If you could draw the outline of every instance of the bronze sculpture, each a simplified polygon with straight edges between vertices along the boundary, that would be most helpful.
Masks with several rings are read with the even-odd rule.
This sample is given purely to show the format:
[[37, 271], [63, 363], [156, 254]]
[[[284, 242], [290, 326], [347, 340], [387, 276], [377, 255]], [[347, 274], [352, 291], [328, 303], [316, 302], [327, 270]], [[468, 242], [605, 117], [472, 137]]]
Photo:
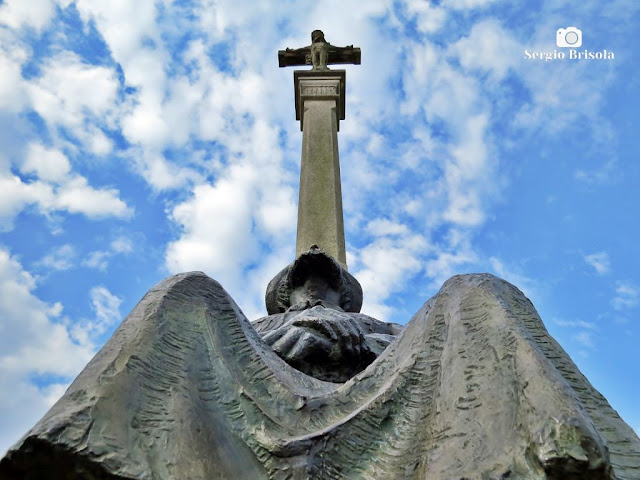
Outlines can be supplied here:
[[[361, 315], [362, 288], [347, 271], [344, 259], [333, 257], [315, 245], [309, 245], [269, 283], [266, 295], [267, 315], [251, 324], [219, 283], [198, 271], [168, 277], [149, 291], [57, 403], [0, 461], [0, 479], [257, 479], [431, 479], [640, 480], [640, 439], [582, 374], [546, 330], [532, 303], [514, 286], [489, 274], [457, 275], [445, 282], [439, 293], [425, 303], [404, 328]], [[337, 116], [343, 87], [326, 75], [326, 63], [360, 63], [360, 49], [334, 50], [316, 30], [312, 46], [279, 52], [280, 65], [312, 64], [309, 91], [301, 102], [329, 102], [330, 107], [318, 112]]]

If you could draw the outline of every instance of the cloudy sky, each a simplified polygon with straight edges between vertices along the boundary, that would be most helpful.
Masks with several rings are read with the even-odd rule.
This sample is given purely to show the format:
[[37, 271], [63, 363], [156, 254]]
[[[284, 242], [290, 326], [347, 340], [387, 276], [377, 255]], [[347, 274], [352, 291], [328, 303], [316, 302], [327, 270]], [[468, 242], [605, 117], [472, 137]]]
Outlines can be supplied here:
[[[362, 48], [362, 66], [347, 66], [347, 119], [341, 123], [340, 142], [348, 265], [365, 290], [364, 313], [403, 324], [453, 273], [490, 272], [514, 283], [533, 301], [549, 330], [628, 423], [639, 431], [640, 258], [638, 254], [640, 186], [638, 125], [640, 98], [639, 4], [636, 0], [511, 2], [495, 0], [246, 1], [234, 0], [5, 0], [0, 2], [0, 446], [3, 452], [48, 409], [149, 288], [169, 274], [200, 269], [222, 283], [250, 319], [264, 314], [263, 295], [268, 280], [293, 259], [301, 136], [294, 112], [292, 70], [277, 67], [277, 49], [309, 45], [311, 31], [319, 27], [333, 45], [353, 44]], [[556, 30], [569, 27], [581, 29], [583, 45], [576, 52], [613, 52], [614, 59], [570, 59], [569, 48], [556, 46]], [[566, 58], [528, 58], [557, 52]]]

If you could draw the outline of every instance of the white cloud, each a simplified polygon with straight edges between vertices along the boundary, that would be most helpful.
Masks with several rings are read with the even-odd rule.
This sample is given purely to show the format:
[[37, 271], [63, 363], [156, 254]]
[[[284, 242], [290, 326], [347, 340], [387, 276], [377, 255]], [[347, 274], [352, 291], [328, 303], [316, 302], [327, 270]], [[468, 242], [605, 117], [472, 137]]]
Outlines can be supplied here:
[[247, 263], [248, 259], [255, 256], [258, 249], [255, 237], [252, 233], [252, 213], [256, 208], [257, 200], [252, 192], [257, 192], [258, 179], [255, 171], [249, 165], [243, 166], [238, 165], [233, 167], [229, 178], [221, 179], [215, 186], [201, 185], [194, 188], [192, 198], [176, 207], [172, 213], [172, 219], [179, 224], [184, 226], [185, 232], [180, 240], [169, 245], [167, 252], [167, 260], [170, 270], [174, 272], [194, 269], [205, 264], [213, 271], [231, 271]]
[[[117, 94], [119, 83], [115, 69], [86, 64], [75, 54], [63, 50], [42, 62], [39, 75], [27, 80], [21, 77], [21, 67], [29, 60], [28, 49], [9, 31], [2, 31], [3, 39], [12, 48], [0, 50], [0, 66], [5, 67], [0, 84], [0, 106], [15, 114], [26, 109], [34, 109], [47, 123], [52, 146], [48, 148], [38, 141], [21, 145], [22, 138], [12, 138], [6, 150], [5, 162], [0, 165], [0, 230], [10, 230], [16, 215], [32, 204], [44, 215], [58, 211], [84, 214], [91, 217], [128, 217], [133, 212], [118, 196], [118, 190], [93, 188], [85, 177], [75, 174], [68, 157], [58, 145], [64, 145], [64, 150], [105, 155], [112, 150], [112, 142], [101, 129], [102, 125], [114, 127], [114, 112], [117, 106]], [[37, 177], [28, 181], [15, 175], [11, 168], [12, 164], [24, 175]], [[11, 2], [0, 6], [5, 12], [19, 3]], [[62, 135], [60, 127], [67, 130]], [[70, 142], [71, 138], [81, 143]]]
[[536, 281], [506, 266], [502, 261], [495, 257], [490, 257], [489, 262], [495, 274], [500, 277], [518, 287], [534, 304], [538, 302], [534, 299], [538, 298], [538, 289]]
[[[77, 0], [76, 6], [84, 22], [88, 23], [93, 20], [107, 43], [114, 59], [122, 65], [125, 71], [129, 70], [140, 57], [140, 49], [145, 39], [153, 40], [156, 45], [162, 45], [159, 28], [157, 21], [157, 6], [155, 0], [140, 0], [133, 3], [123, 0], [114, 0], [107, 3], [88, 0]], [[140, 86], [144, 81], [144, 69], [149, 66], [145, 61], [139, 69], [139, 76], [129, 83]], [[146, 82], [155, 81], [154, 75], [150, 75]], [[154, 69], [149, 73], [155, 73]]]
[[105, 116], [114, 106], [119, 85], [116, 71], [112, 68], [84, 63], [78, 56], [68, 51], [63, 51], [47, 59], [42, 69], [42, 73], [31, 86], [34, 97], [34, 106], [45, 120], [68, 126], [77, 126], [87, 113], [98, 116]]
[[33, 181], [25, 181], [9, 172], [0, 172], [0, 224], [5, 230], [11, 228], [13, 218], [28, 205], [36, 205], [43, 214], [56, 211], [83, 214], [91, 218], [101, 218], [108, 217], [129, 218], [133, 213], [133, 209], [120, 199], [118, 190], [109, 188], [97, 189], [89, 185], [86, 178], [70, 172], [69, 162], [66, 156], [58, 150], [46, 148], [38, 143], [29, 145], [27, 158], [21, 166], [21, 171], [28, 174], [35, 173], [39, 178]]
[[62, 181], [70, 172], [70, 164], [66, 156], [61, 151], [50, 149], [46, 149], [43, 145], [36, 143], [29, 144], [25, 161], [21, 168], [22, 173], [34, 173], [41, 179], [45, 181], [58, 182]]
[[7, 175], [0, 172], [0, 230], [11, 230], [13, 226], [13, 218], [29, 204], [48, 205], [53, 204], [54, 198], [54, 194], [51, 186], [43, 182], [24, 183], [19, 177], [9, 174]]
[[102, 336], [108, 331], [112, 330], [122, 319], [120, 312], [121, 298], [113, 294], [105, 286], [95, 286], [89, 292], [89, 299], [91, 303], [91, 308], [95, 314], [95, 318], [84, 318], [76, 321], [69, 328], [70, 334], [74, 341], [83, 344], [94, 345], [104, 340]]
[[487, 126], [487, 119], [483, 114], [468, 119], [465, 133], [461, 136], [459, 144], [451, 147], [452, 161], [446, 163], [444, 173], [448, 186], [449, 205], [442, 218], [457, 225], [468, 226], [477, 226], [485, 222], [485, 206], [482, 198], [493, 190], [490, 177], [494, 169], [488, 161], [487, 153], [488, 145], [485, 133]]
[[434, 33], [440, 30], [444, 24], [446, 19], [446, 13], [445, 9], [434, 5], [429, 1], [421, 0], [406, 0], [407, 12], [416, 19], [416, 24], [419, 31], [423, 33]]
[[76, 254], [74, 247], [68, 243], [55, 249], [40, 260], [39, 264], [47, 268], [55, 270], [67, 270], [73, 267]]
[[117, 94], [120, 86], [117, 74], [114, 68], [86, 64], [76, 55], [66, 50], [46, 59], [41, 75], [26, 83], [32, 107], [47, 123], [50, 131], [59, 141], [63, 142], [64, 138], [58, 138], [58, 127], [64, 127], [90, 152], [97, 155], [104, 155], [111, 152], [112, 143], [101, 130], [100, 126], [116, 127], [115, 116], [119, 106]]
[[[442, 174], [437, 176], [426, 176], [422, 191], [434, 192], [432, 198], [422, 195], [423, 203], [428, 203], [428, 208], [412, 205], [412, 210], [427, 211], [437, 215], [431, 223], [448, 223], [454, 226], [467, 227], [478, 227], [484, 223], [487, 209], [496, 198], [503, 184], [495, 153], [494, 140], [491, 131], [492, 105], [486, 102], [483, 93], [484, 84], [461, 70], [454, 61], [462, 54], [463, 48], [446, 49], [427, 42], [421, 45], [414, 45], [408, 53], [410, 57], [408, 70], [404, 72], [403, 82], [405, 97], [401, 108], [408, 114], [417, 115], [414, 124], [414, 139], [421, 144], [427, 143], [425, 150], [430, 152], [429, 156], [423, 153], [418, 166], [435, 157], [433, 164]], [[433, 125], [446, 132], [446, 136], [433, 137], [428, 132]], [[424, 173], [417, 167], [416, 172]], [[418, 147], [415, 154], [420, 155]]]
[[[522, 71], [521, 77], [525, 82], [531, 95], [531, 102], [525, 105], [515, 117], [515, 124], [533, 130], [539, 129], [550, 135], [558, 135], [575, 125], [583, 118], [597, 118], [598, 105], [601, 99], [601, 94], [593, 87], [594, 83], [585, 67], [577, 64], [577, 68], [569, 68], [561, 65], [552, 69], [547, 66], [536, 64]], [[553, 122], [544, 120], [553, 117]]]
[[599, 338], [597, 333], [598, 327], [595, 323], [581, 320], [571, 320], [553, 319], [553, 323], [559, 326], [569, 328], [573, 331], [570, 337], [573, 341], [579, 344], [584, 349], [579, 351], [579, 354], [584, 357], [588, 357], [589, 355], [588, 350], [592, 350], [596, 348], [595, 339]]
[[133, 251], [133, 247], [131, 239], [121, 236], [111, 241], [111, 247], [114, 252], [119, 253], [129, 253]]
[[401, 290], [411, 278], [420, 272], [424, 267], [422, 259], [429, 251], [428, 245], [424, 237], [413, 233], [401, 225], [385, 219], [373, 219], [366, 228], [369, 232], [375, 235], [374, 239], [353, 255], [357, 269], [354, 274], [360, 283], [365, 293], [362, 312], [382, 320], [388, 320], [392, 313], [392, 309], [384, 303], [395, 293]]
[[618, 282], [616, 288], [616, 296], [611, 300], [611, 304], [614, 309], [618, 311], [625, 311], [636, 307], [640, 302], [640, 290], [637, 286], [630, 282]]
[[43, 302], [33, 292], [36, 286], [36, 281], [5, 248], [0, 248], [0, 393], [0, 411], [12, 413], [0, 416], [0, 452], [7, 448], [31, 427], [66, 387], [67, 383], [39, 386], [33, 382], [33, 378], [49, 375], [70, 379], [79, 372], [93, 355], [94, 347], [91, 343], [78, 343], [72, 340], [70, 333], [61, 320], [62, 305]]
[[22, 80], [21, 65], [28, 56], [27, 50], [21, 45], [13, 41], [11, 37], [4, 32], [0, 32], [0, 72], [3, 72], [0, 76], [0, 108], [5, 111], [13, 113], [19, 112], [24, 106], [27, 101], [27, 97]]
[[[113, 58], [122, 67], [125, 85], [136, 88], [136, 93], [130, 96], [128, 103], [117, 112], [122, 134], [134, 146], [129, 153], [138, 171], [154, 189], [161, 190], [183, 187], [191, 181], [198, 181], [198, 175], [191, 169], [165, 158], [163, 152], [164, 148], [176, 143], [182, 144], [187, 140], [199, 116], [193, 105], [204, 102], [203, 98], [210, 81], [205, 75], [203, 81], [175, 93], [170, 90], [179, 88], [180, 78], [170, 82], [168, 75], [171, 59], [163, 41], [161, 23], [157, 21], [158, 5], [152, 0], [142, 0], [134, 2], [118, 1], [106, 3], [80, 0], [75, 3], [81, 16], [86, 23], [93, 21], [108, 45]], [[169, 109], [172, 97], [182, 109]], [[204, 117], [209, 121], [215, 122], [219, 112]], [[170, 15], [171, 5], [165, 3], [164, 7]], [[98, 144], [96, 150], [104, 149], [104, 145]], [[181, 17], [177, 15], [174, 20], [179, 21]]]
[[591, 254], [585, 256], [584, 259], [586, 263], [594, 268], [597, 274], [602, 275], [610, 272], [611, 270], [610, 260], [607, 252], [599, 252]]
[[132, 216], [133, 210], [118, 198], [118, 191], [114, 189], [95, 189], [88, 185], [86, 178], [75, 176], [56, 188], [50, 184], [39, 181], [25, 183], [17, 176], [4, 176], [0, 173], [0, 226], [6, 230], [11, 229], [13, 220], [17, 214], [30, 204], [35, 204], [41, 212], [45, 214], [57, 211], [65, 211], [72, 213], [83, 214], [91, 218], [117, 217], [126, 218]]
[[426, 262], [426, 274], [431, 280], [431, 287], [438, 288], [450, 277], [459, 272], [459, 269], [465, 265], [473, 264], [478, 258], [468, 242], [466, 241], [460, 245], [451, 246], [445, 249], [439, 248], [434, 257]]
[[573, 339], [584, 347], [591, 349], [595, 347], [593, 340], [593, 335], [591, 332], [583, 331], [573, 336]]
[[191, 180], [198, 181], [199, 177], [193, 170], [175, 165], [164, 158], [161, 152], [151, 149], [142, 150], [134, 149], [133, 151], [139, 154], [134, 156], [133, 160], [139, 172], [151, 187], [157, 190], [167, 190], [185, 186]]
[[83, 260], [82, 265], [87, 267], [96, 269], [101, 271], [105, 271], [108, 266], [108, 260], [113, 252], [105, 251], [94, 251], [89, 254], [87, 258]]
[[370, 221], [366, 227], [366, 230], [371, 234], [375, 236], [396, 235], [406, 234], [410, 232], [406, 225], [400, 223], [394, 222], [384, 218], [378, 218]]
[[461, 39], [450, 47], [449, 52], [457, 56], [462, 66], [467, 69], [483, 72], [490, 72], [495, 80], [500, 80], [504, 78], [508, 71], [516, 65], [522, 54], [523, 48], [513, 37], [510, 31], [506, 30], [496, 19], [487, 19], [474, 24], [468, 36]]
[[[0, 341], [2, 355], [0, 365], [8, 370], [22, 373], [30, 371], [41, 374], [46, 373], [56, 373], [62, 375], [75, 373], [87, 362], [90, 349], [88, 345], [78, 345], [72, 342], [64, 325], [54, 319], [61, 314], [61, 306], [57, 304], [51, 305], [44, 303], [32, 293], [36, 285], [35, 279], [12, 257], [6, 249], [0, 248], [0, 304], [3, 334]], [[80, 357], [69, 362], [68, 352], [74, 352]]]
[[90, 186], [85, 178], [77, 176], [68, 180], [58, 188], [57, 197], [55, 204], [58, 209], [63, 209], [73, 213], [82, 213], [90, 217], [130, 217], [133, 212], [123, 201], [118, 198], [119, 192], [115, 189], [103, 189], [97, 190]]
[[91, 289], [90, 296], [92, 306], [95, 313], [100, 332], [104, 331], [108, 327], [120, 321], [121, 317], [119, 310], [122, 300], [118, 297], [114, 295], [104, 286], [96, 286]]
[[89, 151], [94, 154], [100, 156], [105, 156], [112, 152], [114, 145], [111, 139], [100, 129], [94, 126], [88, 126], [86, 132], [86, 134], [83, 139], [87, 145]]
[[0, 24], [4, 24], [12, 28], [16, 29], [27, 26], [35, 29], [40, 30], [48, 24], [52, 18], [55, 12], [55, 5], [53, 0], [29, 0], [28, 2], [23, 0], [5, 0], [0, 7]]
[[[256, 272], [256, 264], [270, 265], [273, 257], [283, 259], [283, 249], [290, 248], [290, 256], [294, 251], [293, 241], [296, 218], [291, 187], [281, 185], [280, 171], [270, 158], [263, 163], [261, 159], [269, 156], [272, 147], [267, 143], [262, 150], [249, 157], [251, 161], [241, 160], [229, 167], [214, 185], [202, 184], [194, 187], [192, 197], [176, 206], [171, 212], [171, 219], [183, 229], [180, 238], [168, 244], [166, 255], [166, 263], [169, 270], [174, 273], [192, 270], [203, 270], [220, 282], [234, 297], [249, 316], [264, 310], [262, 303], [265, 285], [256, 283], [258, 279], [264, 280], [264, 276]], [[247, 148], [254, 149], [257, 144], [247, 144]], [[279, 268], [286, 265], [286, 260]], [[270, 274], [277, 274], [277, 269]]]
[[82, 261], [82, 265], [87, 267], [96, 269], [102, 271], [106, 271], [109, 265], [109, 260], [116, 255], [121, 254], [130, 254], [133, 250], [132, 240], [124, 236], [120, 236], [111, 241], [110, 250], [97, 250], [92, 252]]
[[598, 326], [594, 323], [581, 320], [567, 320], [555, 319], [553, 322], [560, 326], [565, 327], [581, 328], [591, 330], [596, 330]]
[[609, 159], [602, 165], [593, 169], [578, 169], [575, 173], [575, 178], [589, 185], [609, 185], [619, 180], [621, 176], [621, 173], [619, 169], [618, 162], [614, 159]]
[[443, 6], [454, 9], [459, 10], [468, 10], [472, 9], [485, 7], [495, 2], [497, 0], [446, 0], [443, 2]]
[[130, 141], [152, 147], [161, 148], [166, 142], [170, 130], [163, 117], [163, 113], [159, 105], [149, 105], [139, 104], [130, 115], [123, 119], [123, 132]]
[[[601, 147], [604, 154], [609, 155], [615, 131], [610, 122], [602, 116], [601, 109], [605, 95], [615, 76], [600, 68], [594, 68], [586, 62], [543, 62], [524, 59], [524, 49], [543, 52], [553, 50], [559, 17], [550, 11], [541, 11], [539, 15], [540, 21], [536, 23], [535, 30], [523, 44], [516, 72], [531, 97], [514, 117], [514, 125], [522, 127], [531, 135], [539, 131], [552, 138], [563, 134], [585, 124], [591, 129], [592, 145]], [[596, 173], [582, 169], [583, 173], [577, 172], [577, 178], [584, 180]], [[548, 8], [552, 3], [547, 3], [544, 8]], [[613, 69], [613, 65], [603, 67]]]

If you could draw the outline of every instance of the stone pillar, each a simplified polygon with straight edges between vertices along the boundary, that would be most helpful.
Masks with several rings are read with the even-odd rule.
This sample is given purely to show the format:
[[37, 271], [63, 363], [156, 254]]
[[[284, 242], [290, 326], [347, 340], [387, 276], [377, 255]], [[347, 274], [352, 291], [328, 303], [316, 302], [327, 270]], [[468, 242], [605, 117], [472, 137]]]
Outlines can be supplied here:
[[296, 97], [296, 115], [301, 124], [303, 134], [296, 251], [296, 258], [316, 245], [346, 269], [345, 241], [337, 134], [340, 119], [344, 119], [345, 89], [345, 70], [331, 70], [329, 71], [294, 71], [294, 78]]

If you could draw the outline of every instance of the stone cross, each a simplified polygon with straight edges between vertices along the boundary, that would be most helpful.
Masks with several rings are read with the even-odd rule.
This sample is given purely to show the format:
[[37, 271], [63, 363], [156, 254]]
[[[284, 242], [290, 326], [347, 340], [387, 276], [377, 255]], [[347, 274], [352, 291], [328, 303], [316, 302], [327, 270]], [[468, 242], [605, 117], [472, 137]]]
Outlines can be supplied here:
[[303, 134], [296, 248], [296, 259], [315, 245], [332, 257], [346, 269], [346, 256], [337, 133], [339, 129], [339, 121], [345, 118], [345, 100], [346, 72], [342, 70], [329, 70], [326, 64], [345, 63], [360, 64], [360, 49], [350, 46], [341, 48], [333, 46], [326, 42], [322, 31], [316, 30], [312, 33], [312, 45], [298, 49], [279, 50], [279, 66], [312, 65], [312, 70], [294, 70], [295, 102], [296, 116]]

